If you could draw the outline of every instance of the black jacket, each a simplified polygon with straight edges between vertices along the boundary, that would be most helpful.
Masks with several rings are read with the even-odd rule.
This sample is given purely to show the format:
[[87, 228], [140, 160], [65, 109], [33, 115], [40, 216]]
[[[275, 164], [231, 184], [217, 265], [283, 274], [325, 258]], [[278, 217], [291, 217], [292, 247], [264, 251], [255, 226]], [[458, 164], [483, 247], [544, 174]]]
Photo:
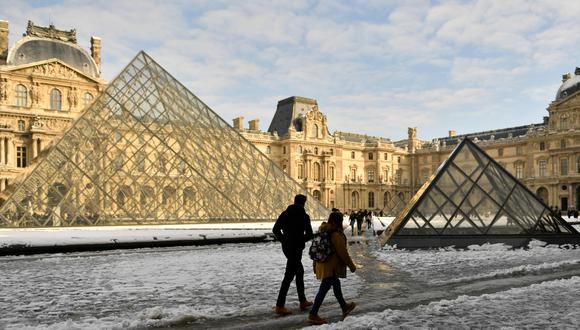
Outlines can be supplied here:
[[303, 206], [292, 204], [284, 211], [280, 215], [273, 228], [273, 233], [275, 236], [282, 244], [283, 249], [292, 250], [297, 250], [302, 251], [305, 247], [305, 242], [313, 238], [313, 231], [311, 225], [311, 221]]

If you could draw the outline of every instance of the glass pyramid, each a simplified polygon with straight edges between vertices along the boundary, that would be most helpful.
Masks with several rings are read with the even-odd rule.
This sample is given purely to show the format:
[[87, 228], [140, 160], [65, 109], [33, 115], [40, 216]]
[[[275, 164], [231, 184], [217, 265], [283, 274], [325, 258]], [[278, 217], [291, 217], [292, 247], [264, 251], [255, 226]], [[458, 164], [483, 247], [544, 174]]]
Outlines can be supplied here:
[[559, 216], [552, 213], [543, 202], [470, 140], [466, 139], [459, 144], [431, 178], [419, 190], [383, 234], [380, 239], [383, 245], [387, 243], [401, 247], [433, 247], [454, 245], [458, 247], [489, 242], [500, 242], [515, 246], [526, 244], [532, 238], [538, 239], [554, 243], [580, 243], [580, 234]]
[[295, 194], [301, 193], [309, 196], [306, 208], [312, 219], [326, 219], [328, 210], [194, 95], [169, 74], [146, 54], [141, 51], [108, 86], [89, 108], [81, 115], [30, 173], [20, 182], [3, 192], [0, 210], [0, 227], [90, 226], [97, 225], [262, 221], [274, 221], [292, 200]]
[[406, 205], [408, 201], [403, 196], [405, 195], [399, 194], [394, 194], [394, 196], [389, 200], [388, 200], [386, 204], [380, 212], [386, 217], [395, 217], [403, 210]]

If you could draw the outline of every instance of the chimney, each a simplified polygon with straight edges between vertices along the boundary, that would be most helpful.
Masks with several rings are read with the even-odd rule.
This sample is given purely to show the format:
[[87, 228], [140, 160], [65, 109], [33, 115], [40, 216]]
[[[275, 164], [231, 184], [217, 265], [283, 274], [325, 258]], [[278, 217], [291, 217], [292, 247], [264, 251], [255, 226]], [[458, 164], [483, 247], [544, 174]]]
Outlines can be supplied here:
[[249, 120], [249, 130], [258, 131], [260, 130], [259, 125], [259, 119]]
[[452, 138], [456, 136], [456, 131], [454, 130], [449, 130], [448, 135], [448, 137]]
[[6, 64], [8, 52], [8, 44], [9, 26], [9, 22], [4, 20], [0, 20], [0, 64]]
[[101, 38], [93, 36], [92, 36], [90, 42], [91, 40], [91, 57], [94, 59], [100, 74], [101, 70]]
[[575, 70], [574, 74], [576, 75], [580, 75], [580, 67], [576, 67]]
[[562, 76], [562, 82], [566, 82], [567, 80], [571, 79], [572, 76], [571, 73], [567, 72], [569, 73], [567, 73], [563, 75]]
[[543, 124], [548, 125], [549, 121], [549, 116], [544, 116], [543, 119]]
[[241, 130], [243, 130], [243, 122], [244, 118], [245, 117], [241, 116], [233, 119], [233, 125], [234, 129]]

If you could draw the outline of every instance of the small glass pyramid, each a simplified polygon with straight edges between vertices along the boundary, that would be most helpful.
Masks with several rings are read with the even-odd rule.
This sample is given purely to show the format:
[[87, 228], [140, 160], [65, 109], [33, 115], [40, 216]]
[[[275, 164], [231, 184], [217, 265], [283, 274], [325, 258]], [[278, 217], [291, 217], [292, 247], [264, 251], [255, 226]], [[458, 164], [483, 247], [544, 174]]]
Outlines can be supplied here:
[[97, 225], [194, 223], [211, 222], [274, 221], [299, 192], [309, 196], [306, 208], [312, 219], [326, 219], [328, 210], [277, 166], [146, 54], [141, 51], [108, 86], [89, 108], [81, 115], [31, 172], [23, 180], [3, 192], [0, 210], [0, 227], [92, 226]]
[[504, 243], [514, 246], [525, 245], [532, 238], [546, 241], [550, 243], [580, 243], [580, 234], [560, 217], [552, 212], [543, 202], [470, 140], [464, 139], [430, 179], [423, 185], [393, 222], [383, 233], [380, 239], [381, 243], [411, 248], [436, 247], [454, 245], [458, 247], [484, 243]]

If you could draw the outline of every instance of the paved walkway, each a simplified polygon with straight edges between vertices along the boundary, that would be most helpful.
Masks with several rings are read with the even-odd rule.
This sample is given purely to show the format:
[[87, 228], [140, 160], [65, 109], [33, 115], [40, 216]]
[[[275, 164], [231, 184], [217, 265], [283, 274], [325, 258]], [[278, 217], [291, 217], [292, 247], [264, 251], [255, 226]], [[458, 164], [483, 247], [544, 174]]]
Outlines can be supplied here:
[[[378, 260], [374, 256], [374, 252], [380, 250], [375, 236], [368, 235], [362, 238], [350, 239], [350, 250], [356, 263], [363, 266], [357, 270], [357, 274], [362, 278], [364, 283], [360, 296], [354, 298], [358, 307], [353, 311], [352, 315], [380, 312], [389, 309], [409, 309], [419, 305], [443, 299], [454, 299], [461, 295], [477, 295], [496, 292], [515, 287], [524, 286], [543, 281], [580, 275], [580, 266], [576, 265], [556, 274], [542, 274], [512, 278], [483, 280], [438, 286], [429, 285], [412, 277], [403, 270], [393, 268], [389, 265]], [[297, 308], [293, 308], [294, 315], [283, 317], [278, 317], [273, 314], [252, 315], [199, 323], [184, 324], [177, 329], [213, 329], [217, 328], [230, 329], [297, 329], [307, 326], [306, 319], [309, 312], [300, 312]], [[319, 313], [332, 322], [338, 322], [341, 318], [340, 310], [332, 293], [330, 291]]]

